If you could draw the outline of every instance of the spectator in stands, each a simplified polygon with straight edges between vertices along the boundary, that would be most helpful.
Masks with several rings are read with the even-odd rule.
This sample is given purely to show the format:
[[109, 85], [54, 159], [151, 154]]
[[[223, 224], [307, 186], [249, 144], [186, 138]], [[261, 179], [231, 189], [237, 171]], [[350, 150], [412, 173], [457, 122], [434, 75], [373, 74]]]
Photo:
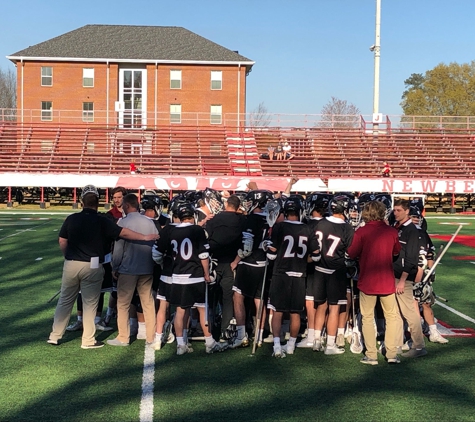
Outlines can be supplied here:
[[383, 161], [383, 166], [382, 177], [392, 177], [392, 170], [388, 163], [385, 161], [384, 163]]
[[291, 152], [291, 147], [287, 141], [286, 141], [283, 146], [282, 148], [284, 155], [284, 159], [289, 160], [293, 158], [294, 158], [294, 156]]
[[130, 173], [132, 174], [141, 173], [141, 169], [137, 167], [136, 166], [134, 161], [133, 160], [130, 164]]
[[275, 155], [275, 159], [278, 160], [282, 160], [286, 157], [285, 156], [282, 144], [280, 143], [279, 143], [276, 150]]

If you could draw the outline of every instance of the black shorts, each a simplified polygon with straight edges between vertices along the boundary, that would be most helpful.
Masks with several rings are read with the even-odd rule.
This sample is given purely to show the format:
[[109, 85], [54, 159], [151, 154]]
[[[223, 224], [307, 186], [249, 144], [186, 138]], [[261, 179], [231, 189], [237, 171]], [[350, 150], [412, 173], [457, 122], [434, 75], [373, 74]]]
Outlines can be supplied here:
[[314, 270], [314, 272], [308, 273], [307, 272], [306, 283], [305, 300], [311, 301], [315, 301], [314, 300], [315, 285], [317, 277]]
[[156, 298], [160, 300], [169, 301], [171, 287], [172, 285], [172, 277], [170, 276], [162, 276], [159, 282]]
[[111, 263], [105, 263], [104, 265], [103, 263], [104, 274], [101, 288], [101, 292], [112, 292], [113, 288], [113, 283], [112, 270]]
[[318, 305], [326, 301], [328, 302], [328, 305], [347, 305], [347, 299], [346, 295], [347, 291], [347, 283], [346, 268], [336, 269], [332, 274], [323, 273], [317, 270], [315, 273], [316, 279], [313, 286], [314, 288], [313, 295], [315, 304]]
[[273, 275], [270, 283], [269, 300], [268, 308], [278, 312], [286, 312], [297, 313], [303, 311], [305, 304], [305, 277], [293, 277], [286, 274], [280, 274], [278, 275]]
[[190, 284], [178, 284], [173, 281], [170, 290], [169, 303], [183, 308], [187, 308], [195, 306], [200, 307], [204, 307], [205, 301], [205, 281], [198, 282]]
[[[233, 290], [234, 291], [247, 297], [256, 298], [260, 298], [261, 296], [263, 279], [265, 271], [265, 267], [256, 267], [244, 264], [239, 264], [237, 267]], [[269, 289], [270, 270], [269, 266], [267, 270], [264, 298]]]

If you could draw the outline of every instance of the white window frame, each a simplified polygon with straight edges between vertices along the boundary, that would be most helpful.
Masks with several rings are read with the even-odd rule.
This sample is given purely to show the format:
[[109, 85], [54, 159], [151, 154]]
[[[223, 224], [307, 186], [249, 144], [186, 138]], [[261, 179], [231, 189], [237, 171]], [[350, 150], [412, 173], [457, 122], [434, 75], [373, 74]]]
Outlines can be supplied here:
[[211, 90], [222, 90], [222, 71], [211, 71]]
[[[52, 121], [53, 119], [53, 105], [52, 101], [42, 101], [41, 104], [41, 121]], [[44, 108], [48, 103], [51, 105], [49, 109], [48, 108]]]
[[[94, 87], [94, 68], [83, 68], [83, 87], [85, 87], [89, 88]], [[91, 81], [91, 85], [86, 83], [90, 81]]]
[[[181, 122], [182, 109], [181, 104], [170, 104], [170, 123], [175, 124], [180, 124]], [[176, 116], [178, 117], [173, 117]]]
[[[181, 89], [182, 87], [182, 71], [180, 70], [170, 70], [170, 89]], [[177, 82], [179, 83], [174, 85], [178, 85], [180, 86], [174, 86], [173, 82]]]
[[[83, 102], [82, 119], [83, 122], [94, 122], [94, 103], [89, 101], [85, 102]], [[85, 105], [87, 104], [92, 104], [92, 109], [90, 110], [85, 110]]]
[[[222, 124], [222, 105], [211, 105], [210, 108], [210, 124]], [[217, 121], [217, 119], [219, 116], [219, 121]]]
[[[53, 86], [53, 67], [49, 66], [42, 66], [41, 69], [41, 86]], [[51, 75], [43, 74], [48, 72], [46, 72], [46, 69], [50, 69], [51, 71]], [[47, 79], [51, 80], [49, 84], [43, 82]]]

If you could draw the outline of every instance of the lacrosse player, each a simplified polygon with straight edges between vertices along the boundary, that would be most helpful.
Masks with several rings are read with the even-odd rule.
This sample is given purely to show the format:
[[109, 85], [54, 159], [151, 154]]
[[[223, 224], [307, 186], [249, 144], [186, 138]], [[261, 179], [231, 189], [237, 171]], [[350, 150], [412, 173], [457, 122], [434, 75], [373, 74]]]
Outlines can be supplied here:
[[327, 343], [323, 352], [327, 355], [342, 354], [346, 349], [338, 347], [335, 343], [339, 319], [340, 310], [344, 312], [347, 302], [347, 270], [345, 262], [345, 253], [353, 238], [354, 230], [348, 222], [350, 206], [350, 198], [344, 194], [332, 197], [329, 206], [332, 215], [323, 219], [319, 222], [316, 234], [320, 245], [321, 260], [315, 264], [315, 280], [313, 294], [316, 313], [314, 351], [323, 351], [320, 334], [325, 322], [325, 316], [318, 308], [328, 302]]
[[375, 308], [378, 297], [382, 306], [386, 323], [385, 342], [387, 363], [400, 363], [397, 353], [397, 329], [399, 324], [395, 294], [393, 263], [394, 259], [398, 256], [401, 249], [397, 231], [386, 224], [385, 219], [386, 206], [380, 201], [370, 201], [365, 204], [362, 214], [365, 225], [356, 231], [352, 243], [347, 252], [350, 258], [354, 260], [359, 259], [359, 271], [358, 286], [360, 293], [360, 309], [362, 316], [362, 329], [366, 347], [365, 356], [361, 359], [361, 363], [373, 365], [378, 365], [377, 354], [375, 324]]
[[269, 302], [268, 307], [274, 311], [272, 322], [272, 333], [280, 333], [282, 322], [283, 312], [290, 312], [290, 338], [285, 346], [281, 348], [280, 336], [274, 336], [273, 356], [278, 358], [283, 357], [287, 354], [293, 354], [296, 346], [296, 340], [300, 327], [300, 315], [305, 305], [305, 281], [307, 265], [307, 258], [311, 253], [317, 260], [318, 254], [318, 242], [314, 231], [308, 226], [301, 222], [305, 208], [303, 200], [298, 195], [290, 195], [283, 206], [284, 221], [276, 224], [273, 228], [270, 242], [265, 240], [264, 247], [267, 251], [267, 257], [274, 262], [269, 294]]
[[172, 282], [169, 297], [169, 302], [177, 306], [174, 324], [177, 342], [177, 356], [193, 352], [185, 340], [183, 333], [187, 318], [186, 310], [194, 306], [198, 309], [202, 329], [205, 336], [206, 353], [210, 354], [223, 351], [228, 347], [228, 343], [220, 343], [215, 341], [205, 323], [208, 319], [205, 315], [205, 297], [206, 283], [210, 283], [209, 264], [209, 245], [206, 239], [206, 234], [203, 228], [195, 224], [196, 212], [193, 204], [185, 203], [178, 207], [176, 213], [181, 223], [171, 228], [168, 234], [163, 232], [163, 242], [158, 242], [155, 254], [159, 259], [159, 255], [164, 256], [170, 249], [173, 256], [173, 265]]

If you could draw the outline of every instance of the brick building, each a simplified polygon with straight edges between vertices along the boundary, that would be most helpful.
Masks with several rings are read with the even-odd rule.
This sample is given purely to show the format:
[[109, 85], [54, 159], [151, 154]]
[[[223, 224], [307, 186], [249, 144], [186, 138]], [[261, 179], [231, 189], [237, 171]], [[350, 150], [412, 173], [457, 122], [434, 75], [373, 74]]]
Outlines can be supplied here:
[[239, 126], [246, 110], [246, 77], [250, 72], [254, 62], [236, 52], [223, 47], [184, 28], [175, 27], [108, 25], [88, 25], [7, 56], [17, 67], [17, 100], [19, 120], [25, 122], [82, 123], [106, 124], [126, 128], [140, 128], [171, 124], [184, 125], [234, 125]]

